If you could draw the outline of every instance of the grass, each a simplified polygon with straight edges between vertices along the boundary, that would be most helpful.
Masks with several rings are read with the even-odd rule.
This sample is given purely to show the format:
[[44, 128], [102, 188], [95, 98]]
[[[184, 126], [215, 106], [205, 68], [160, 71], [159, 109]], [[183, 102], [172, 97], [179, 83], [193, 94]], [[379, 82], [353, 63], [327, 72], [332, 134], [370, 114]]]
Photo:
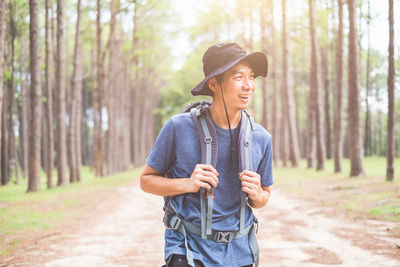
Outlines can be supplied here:
[[[27, 185], [27, 180], [19, 180], [18, 184], [12, 183], [6, 186], [0, 187], [0, 244], [0, 256], [5, 254], [11, 249], [19, 244], [18, 235], [24, 232], [51, 228], [74, 217], [84, 213], [88, 208], [84, 203], [91, 199], [100, 199], [107, 194], [111, 193], [116, 188], [126, 186], [132, 183], [136, 177], [140, 174], [141, 168], [126, 172], [100, 178], [95, 178], [93, 174], [89, 169], [84, 167], [82, 170], [81, 182], [68, 185], [64, 187], [56, 187], [49, 189], [46, 188], [46, 181], [45, 174], [41, 175], [41, 191], [26, 193]], [[58, 179], [55, 172], [52, 179]]]
[[300, 169], [288, 168], [274, 168], [274, 178], [275, 186], [282, 191], [296, 196], [318, 201], [323, 206], [333, 207], [342, 211], [353, 217], [369, 218], [395, 222], [398, 233], [400, 234], [400, 169], [399, 158], [395, 162], [395, 178], [393, 182], [389, 182], [385, 181], [386, 167], [386, 159], [379, 157], [369, 157], [364, 159], [365, 176], [359, 177], [349, 177], [350, 164], [348, 159], [343, 160], [343, 173], [333, 173], [333, 160], [327, 160], [325, 164], [325, 170], [316, 172], [314, 169], [306, 169], [306, 161], [302, 161]]

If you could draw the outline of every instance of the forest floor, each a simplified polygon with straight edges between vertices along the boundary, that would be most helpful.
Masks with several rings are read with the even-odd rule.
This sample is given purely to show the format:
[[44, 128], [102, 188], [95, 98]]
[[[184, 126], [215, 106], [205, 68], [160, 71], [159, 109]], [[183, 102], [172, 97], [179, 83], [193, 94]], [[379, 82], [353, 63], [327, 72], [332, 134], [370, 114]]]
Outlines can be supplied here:
[[[107, 194], [103, 197], [93, 198], [84, 203], [90, 208], [86, 213], [53, 228], [21, 233], [19, 244], [2, 259], [0, 257], [0, 266], [144, 266], [161, 266], [163, 262], [163, 236], [164, 228], [161, 221], [163, 200], [159, 197], [141, 192], [137, 179], [133, 185], [116, 188], [112, 194]], [[323, 207], [318, 202], [284, 193], [278, 188], [274, 187], [269, 204], [263, 209], [255, 211], [260, 223], [258, 235], [260, 251], [260, 266], [400, 266], [400, 237], [394, 229], [395, 223], [362, 218], [351, 218], [342, 212], [331, 207]]]

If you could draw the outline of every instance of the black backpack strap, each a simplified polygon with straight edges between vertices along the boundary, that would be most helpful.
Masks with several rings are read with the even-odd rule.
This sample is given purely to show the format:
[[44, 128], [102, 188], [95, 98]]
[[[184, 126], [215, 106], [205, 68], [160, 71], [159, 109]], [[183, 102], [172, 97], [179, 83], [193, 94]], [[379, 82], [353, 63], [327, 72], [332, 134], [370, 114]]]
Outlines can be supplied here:
[[[201, 163], [211, 165], [212, 165], [215, 169], [218, 155], [218, 146], [215, 128], [211, 120], [208, 109], [208, 105], [200, 105], [190, 111], [193, 121], [195, 122], [200, 142], [201, 154]], [[200, 199], [201, 221], [201, 235], [203, 239], [207, 239], [207, 235], [212, 235], [212, 220], [213, 204], [214, 194], [213, 196], [214, 188], [212, 187], [207, 191], [203, 188], [200, 189]]]
[[[252, 162], [251, 149], [252, 137], [252, 133], [254, 130], [254, 120], [247, 112], [243, 110], [241, 120], [239, 138], [239, 154], [240, 152], [239, 161], [239, 166], [241, 171], [247, 170], [253, 170]], [[247, 206], [247, 193], [242, 192], [240, 214], [240, 221], [239, 223], [240, 233], [243, 233], [245, 228], [244, 223], [246, 204]]]

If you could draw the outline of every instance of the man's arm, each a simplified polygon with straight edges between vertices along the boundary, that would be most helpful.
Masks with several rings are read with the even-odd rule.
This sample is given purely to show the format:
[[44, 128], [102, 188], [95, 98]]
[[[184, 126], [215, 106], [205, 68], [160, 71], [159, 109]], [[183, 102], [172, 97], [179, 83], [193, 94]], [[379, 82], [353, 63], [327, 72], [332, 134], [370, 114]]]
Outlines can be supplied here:
[[163, 176], [157, 171], [151, 167], [146, 163], [143, 171], [140, 177], [140, 186], [143, 191], [157, 195], [164, 196], [170, 196], [182, 194], [187, 193], [193, 193], [198, 191], [202, 187], [210, 190], [210, 184], [215, 187], [217, 186], [218, 182], [218, 172], [211, 166], [209, 165], [197, 164], [190, 178], [168, 178]]

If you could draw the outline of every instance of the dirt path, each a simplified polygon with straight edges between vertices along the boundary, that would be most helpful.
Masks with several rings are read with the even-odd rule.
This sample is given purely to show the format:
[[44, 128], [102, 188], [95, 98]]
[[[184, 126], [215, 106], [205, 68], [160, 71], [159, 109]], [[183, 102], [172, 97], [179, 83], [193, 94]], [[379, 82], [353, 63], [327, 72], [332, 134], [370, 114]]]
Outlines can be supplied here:
[[[375, 221], [350, 221], [343, 218], [338, 218], [332, 210], [322, 209], [302, 200], [291, 199], [274, 190], [271, 200], [267, 208], [255, 211], [260, 222], [260, 230], [258, 235], [261, 257], [260, 266], [324, 266], [328, 265], [345, 266], [400, 266], [400, 249], [396, 247], [400, 240], [392, 236], [389, 230], [393, 225]], [[39, 240], [19, 254], [12, 257], [2, 266], [109, 266], [161, 266], [163, 262], [163, 249], [162, 198], [141, 192], [136, 183], [135, 187], [119, 189], [118, 194], [110, 201], [96, 210], [96, 218], [83, 218], [80, 228], [60, 229]]]

